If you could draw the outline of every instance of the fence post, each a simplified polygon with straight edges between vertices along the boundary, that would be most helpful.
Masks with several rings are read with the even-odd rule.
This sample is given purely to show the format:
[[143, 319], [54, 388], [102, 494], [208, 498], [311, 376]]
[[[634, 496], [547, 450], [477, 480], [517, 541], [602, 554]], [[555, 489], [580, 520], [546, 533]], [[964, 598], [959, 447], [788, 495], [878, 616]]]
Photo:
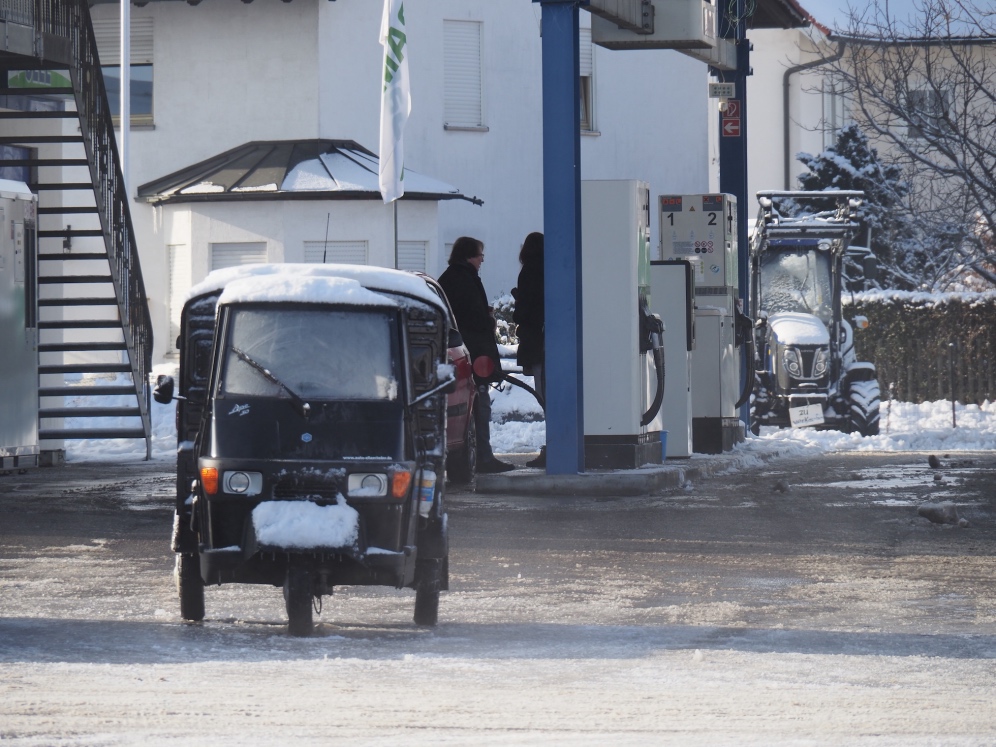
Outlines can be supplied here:
[[948, 346], [950, 389], [951, 402], [952, 424], [953, 429], [957, 427], [956, 418], [956, 395], [954, 358], [956, 343], [952, 340]]

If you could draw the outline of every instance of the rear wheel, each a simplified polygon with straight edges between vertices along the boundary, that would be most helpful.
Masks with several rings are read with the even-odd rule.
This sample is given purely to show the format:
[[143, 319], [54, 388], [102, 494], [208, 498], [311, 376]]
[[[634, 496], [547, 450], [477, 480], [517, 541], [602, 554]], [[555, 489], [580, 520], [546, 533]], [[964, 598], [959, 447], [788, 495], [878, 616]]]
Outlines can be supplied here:
[[311, 635], [313, 631], [313, 601], [312, 582], [310, 570], [303, 565], [291, 564], [288, 569], [284, 585], [284, 595], [290, 634], [297, 637], [306, 637]]
[[418, 561], [416, 593], [414, 616], [415, 625], [426, 626], [436, 626], [438, 619], [438, 614], [443, 560], [434, 559], [430, 560]]
[[177, 587], [180, 603], [180, 614], [182, 619], [192, 621], [202, 621], [205, 615], [204, 584], [200, 574], [199, 560], [197, 555], [177, 553], [176, 557], [175, 574]]
[[873, 436], [879, 434], [880, 407], [880, 392], [879, 385], [877, 380], [851, 382], [849, 390], [849, 417], [851, 430], [859, 433], [863, 436]]
[[477, 450], [477, 438], [475, 421], [471, 416], [463, 446], [448, 454], [446, 465], [447, 474], [451, 482], [455, 484], [472, 484], [476, 476]]

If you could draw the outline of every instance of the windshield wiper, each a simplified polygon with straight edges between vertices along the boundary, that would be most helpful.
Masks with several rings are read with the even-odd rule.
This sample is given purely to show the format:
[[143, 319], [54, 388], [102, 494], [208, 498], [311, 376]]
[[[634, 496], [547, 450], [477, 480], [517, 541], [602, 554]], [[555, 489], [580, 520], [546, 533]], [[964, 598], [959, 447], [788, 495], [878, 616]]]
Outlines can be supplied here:
[[242, 350], [233, 346], [231, 349], [239, 358], [258, 371], [269, 381], [279, 387], [288, 394], [291, 399], [299, 408], [302, 415], [306, 418], [310, 415], [311, 405], [307, 402], [265, 367]]

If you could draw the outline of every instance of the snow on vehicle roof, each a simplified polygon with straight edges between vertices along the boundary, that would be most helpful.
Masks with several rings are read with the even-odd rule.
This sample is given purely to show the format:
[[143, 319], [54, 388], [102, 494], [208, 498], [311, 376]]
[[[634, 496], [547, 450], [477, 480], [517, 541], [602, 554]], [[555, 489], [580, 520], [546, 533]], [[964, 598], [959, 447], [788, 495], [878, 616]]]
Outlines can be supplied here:
[[214, 271], [187, 293], [187, 300], [216, 291], [225, 290], [220, 300], [226, 303], [249, 300], [324, 303], [398, 304], [398, 300], [376, 292], [413, 297], [446, 312], [441, 300], [421, 277], [407, 272], [386, 268], [356, 265], [288, 263], [290, 264], [256, 264], [233, 267]]

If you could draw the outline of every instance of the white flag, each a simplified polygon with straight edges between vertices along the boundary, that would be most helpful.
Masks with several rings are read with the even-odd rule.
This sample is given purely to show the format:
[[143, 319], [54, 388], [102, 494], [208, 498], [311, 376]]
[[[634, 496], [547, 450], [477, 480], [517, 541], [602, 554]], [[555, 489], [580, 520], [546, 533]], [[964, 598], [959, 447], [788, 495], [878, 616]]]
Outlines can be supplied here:
[[404, 168], [403, 131], [411, 110], [410, 88], [407, 55], [407, 41], [404, 17], [403, 0], [384, 0], [384, 8], [379, 42], [384, 46], [383, 84], [381, 110], [379, 162], [379, 186], [385, 204], [397, 199], [404, 194]]

